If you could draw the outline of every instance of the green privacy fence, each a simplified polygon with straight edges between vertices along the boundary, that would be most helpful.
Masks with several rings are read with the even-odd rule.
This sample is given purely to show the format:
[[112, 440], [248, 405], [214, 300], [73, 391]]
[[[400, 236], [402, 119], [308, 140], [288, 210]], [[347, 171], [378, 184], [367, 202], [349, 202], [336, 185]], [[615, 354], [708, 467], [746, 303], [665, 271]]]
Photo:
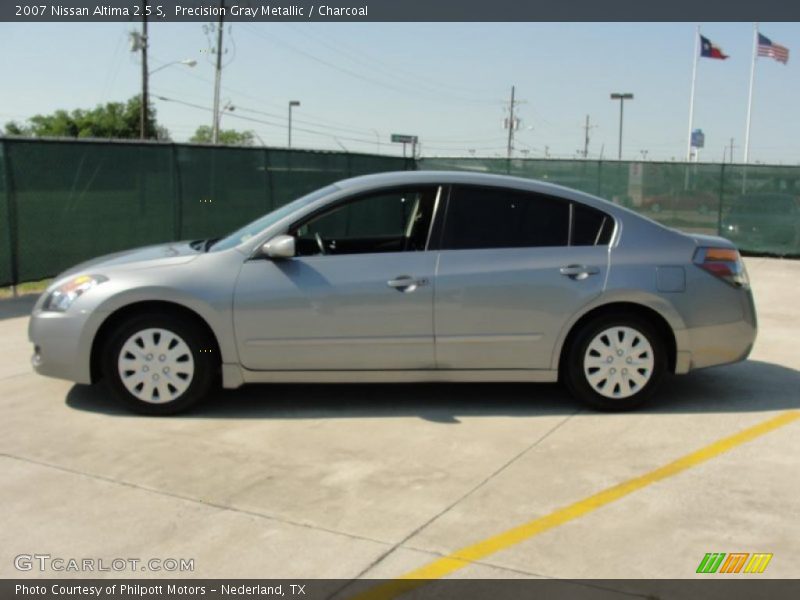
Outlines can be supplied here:
[[783, 256], [800, 256], [800, 167], [759, 165], [748, 165], [567, 160], [448, 158], [425, 158], [417, 161], [417, 169], [454, 170], [505, 174], [548, 181], [587, 192], [628, 207], [670, 227], [690, 232], [721, 235], [734, 241], [742, 251]]
[[357, 154], [173, 144], [6, 139], [0, 140], [0, 223], [0, 285], [42, 279], [90, 258], [128, 248], [173, 240], [218, 237], [305, 193], [344, 178], [380, 171], [414, 169], [413, 161], [400, 158]]
[[1, 138], [0, 151], [0, 285], [42, 279], [89, 258], [142, 245], [180, 239], [218, 237], [300, 195], [340, 179], [373, 172], [413, 169], [450, 169], [509, 174], [548, 181], [588, 192], [630, 207], [669, 226], [689, 231], [725, 235], [750, 252], [800, 256], [800, 167], [571, 160], [435, 158], [417, 160], [362, 154], [255, 148], [218, 147], [181, 144]]

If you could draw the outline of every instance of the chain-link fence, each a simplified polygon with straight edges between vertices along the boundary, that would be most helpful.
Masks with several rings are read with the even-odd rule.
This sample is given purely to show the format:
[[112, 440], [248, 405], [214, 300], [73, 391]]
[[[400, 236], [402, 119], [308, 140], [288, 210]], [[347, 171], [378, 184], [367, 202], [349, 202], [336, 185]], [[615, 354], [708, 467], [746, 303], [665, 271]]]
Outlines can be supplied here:
[[174, 240], [218, 237], [309, 191], [346, 177], [374, 172], [413, 169], [441, 169], [501, 173], [553, 182], [594, 194], [629, 207], [674, 228], [690, 231], [724, 235], [749, 252], [800, 256], [800, 167], [574, 160], [443, 158], [409, 159], [361, 154], [254, 148], [215, 147], [198, 145], [70, 140], [40, 140], [0, 138], [0, 285], [42, 279], [89, 258], [138, 246]]
[[413, 161], [400, 158], [355, 154], [173, 144], [6, 139], [0, 140], [0, 260], [0, 285], [43, 279], [84, 260], [124, 249], [173, 240], [218, 237], [303, 194], [343, 178], [379, 171], [414, 169]]
[[425, 158], [417, 161], [417, 168], [433, 170], [461, 170], [506, 174], [551, 182], [587, 192], [628, 207], [670, 227], [691, 232], [721, 235], [735, 242], [742, 251], [783, 256], [800, 256], [800, 167], [781, 166], [573, 160], [446, 158]]

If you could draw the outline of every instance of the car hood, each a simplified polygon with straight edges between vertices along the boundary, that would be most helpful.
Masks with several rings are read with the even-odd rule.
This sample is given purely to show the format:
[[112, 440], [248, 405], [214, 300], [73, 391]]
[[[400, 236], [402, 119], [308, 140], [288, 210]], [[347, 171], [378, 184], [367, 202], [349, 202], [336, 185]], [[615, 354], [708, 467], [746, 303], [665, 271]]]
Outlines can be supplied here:
[[102, 274], [107, 270], [132, 269], [139, 269], [162, 266], [166, 266], [188, 262], [199, 256], [202, 252], [191, 247], [189, 243], [184, 241], [150, 246], [123, 251], [99, 257], [79, 264], [60, 274], [57, 279], [81, 273], [89, 274], [88, 272]]

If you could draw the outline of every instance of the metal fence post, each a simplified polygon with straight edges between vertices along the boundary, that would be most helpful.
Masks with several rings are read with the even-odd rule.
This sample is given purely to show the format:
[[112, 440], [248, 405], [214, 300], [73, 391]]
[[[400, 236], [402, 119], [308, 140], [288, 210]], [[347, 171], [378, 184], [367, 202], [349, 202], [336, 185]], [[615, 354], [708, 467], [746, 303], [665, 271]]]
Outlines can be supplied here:
[[18, 246], [18, 232], [17, 199], [10, 159], [9, 150], [10, 148], [7, 140], [0, 140], [2, 146], [3, 166], [5, 178], [5, 193], [7, 202], [8, 230], [10, 271], [12, 291], [15, 298], [17, 295], [17, 284], [19, 283]]
[[173, 236], [175, 241], [182, 240], [182, 218], [183, 214], [182, 199], [182, 181], [179, 162], [177, 145], [174, 142], [171, 146], [172, 178], [173, 216]]
[[602, 185], [602, 175], [603, 161], [598, 159], [597, 185], [596, 195], [601, 197]]
[[722, 236], [722, 210], [723, 206], [724, 192], [725, 172], [726, 164], [721, 162], [720, 177], [718, 200], [717, 221], [717, 234]]
[[268, 149], [264, 146], [263, 151], [264, 184], [265, 194], [265, 210], [268, 212], [274, 210], [275, 206], [274, 198], [273, 181], [270, 165], [270, 154]]

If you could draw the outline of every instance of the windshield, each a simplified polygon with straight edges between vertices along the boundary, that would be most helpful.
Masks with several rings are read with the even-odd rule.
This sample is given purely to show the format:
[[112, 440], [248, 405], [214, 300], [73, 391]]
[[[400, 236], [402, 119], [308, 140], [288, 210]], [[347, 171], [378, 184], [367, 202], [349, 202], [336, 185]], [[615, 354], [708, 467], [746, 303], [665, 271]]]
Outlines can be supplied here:
[[225, 250], [237, 246], [297, 210], [339, 189], [333, 185], [329, 185], [291, 202], [263, 216], [216, 242], [208, 249], [214, 251]]

